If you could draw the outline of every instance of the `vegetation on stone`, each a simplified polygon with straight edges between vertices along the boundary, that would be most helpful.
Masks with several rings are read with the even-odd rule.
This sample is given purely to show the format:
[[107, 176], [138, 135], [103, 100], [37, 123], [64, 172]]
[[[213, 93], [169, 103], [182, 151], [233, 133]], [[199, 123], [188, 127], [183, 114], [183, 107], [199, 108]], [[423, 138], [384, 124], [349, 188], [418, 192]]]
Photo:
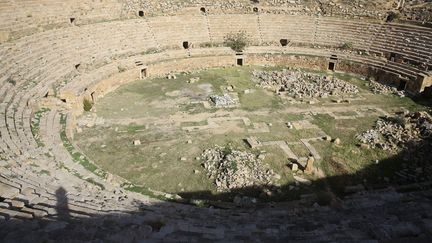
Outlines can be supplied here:
[[83, 107], [84, 111], [88, 111], [87, 112], [91, 110], [93, 106], [93, 102], [87, 99], [84, 99], [83, 102]]
[[224, 45], [231, 48], [232, 50], [236, 52], [240, 52], [244, 51], [244, 50], [249, 43], [249, 39], [247, 33], [244, 31], [240, 31], [238, 32], [232, 32], [227, 34], [224, 38]]
[[353, 48], [354, 47], [352, 42], [346, 42], [342, 44], [340, 48], [344, 50], [352, 50]]

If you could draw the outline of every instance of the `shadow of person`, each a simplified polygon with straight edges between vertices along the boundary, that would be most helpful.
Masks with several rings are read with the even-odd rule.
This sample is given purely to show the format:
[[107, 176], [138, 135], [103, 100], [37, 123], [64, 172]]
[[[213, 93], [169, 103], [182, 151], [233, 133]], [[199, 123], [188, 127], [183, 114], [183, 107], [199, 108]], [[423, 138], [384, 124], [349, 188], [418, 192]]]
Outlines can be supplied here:
[[59, 219], [62, 220], [66, 221], [70, 219], [70, 216], [68, 204], [68, 200], [66, 194], [67, 193], [65, 189], [62, 187], [61, 187], [56, 190], [56, 195], [57, 203], [56, 208], [58, 216]]

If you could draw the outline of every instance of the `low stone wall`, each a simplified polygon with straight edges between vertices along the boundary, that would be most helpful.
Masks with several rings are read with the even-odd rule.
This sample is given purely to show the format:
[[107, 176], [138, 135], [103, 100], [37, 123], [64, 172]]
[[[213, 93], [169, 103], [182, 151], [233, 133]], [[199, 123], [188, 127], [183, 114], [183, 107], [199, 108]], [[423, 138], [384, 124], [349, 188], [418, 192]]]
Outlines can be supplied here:
[[362, 64], [346, 60], [342, 60], [338, 62], [337, 66], [337, 70], [340, 71], [349, 73], [353, 73], [358, 74], [364, 76], [369, 76], [374, 74], [375, 73], [369, 66]]
[[[119, 62], [127, 63], [137, 59], [147, 60], [148, 64], [143, 62], [140, 66], [126, 64], [125, 69], [121, 71], [101, 80], [90, 81], [87, 87], [80, 87], [76, 90], [72, 87], [60, 95], [63, 98], [67, 97], [67, 102], [75, 117], [83, 113], [83, 101], [86, 99], [95, 102], [99, 98], [127, 83], [143, 78], [164, 76], [170, 73], [199, 70], [206, 68], [228, 66], [236, 65], [237, 58], [243, 58], [245, 65], [260, 65], [283, 66], [298, 68], [304, 68], [322, 71], [327, 71], [330, 60], [327, 54], [317, 55], [294, 53], [278, 53], [269, 46], [269, 54], [262, 50], [257, 53], [251, 52], [246, 52], [240, 56], [233, 55], [234, 53], [222, 48], [196, 49], [191, 57], [185, 54], [179, 55], [178, 51], [167, 52], [158, 54], [158, 57], [148, 59], [143, 56], [127, 59]], [[376, 80], [398, 86], [401, 81], [398, 75], [373, 68], [367, 64], [340, 58], [336, 63], [336, 71], [358, 74], [364, 76], [374, 77]], [[414, 82], [407, 82], [407, 90], [413, 89]], [[69, 129], [73, 130], [74, 125], [70, 123]]]
[[76, 93], [72, 90], [62, 93], [61, 97], [66, 100], [75, 115], [80, 115], [83, 111], [83, 100], [86, 99], [91, 101], [95, 101], [101, 97], [123, 85], [141, 78], [141, 70], [145, 69], [146, 77], [158, 77], [177, 72], [198, 70], [213, 67], [230, 66], [235, 65], [235, 56], [225, 55], [223, 56], [216, 56], [194, 57], [175, 59], [169, 59], [146, 65], [135, 67], [125, 71], [114, 74], [107, 78], [95, 83], [91, 83], [85, 90], [83, 93]]
[[[146, 66], [139, 66], [134, 68], [111, 76], [89, 87], [81, 99], [85, 98], [91, 100], [97, 98], [99, 98], [125, 84], [142, 78], [151, 77], [160, 77], [172, 73], [197, 70], [205, 68], [227, 66], [236, 64], [233, 56], [212, 56], [208, 57], [191, 57], [189, 58], [165, 60], [160, 62], [151, 64]], [[145, 68], [146, 77], [141, 77], [141, 71]]]
[[[190, 57], [183, 57], [173, 56], [168, 52], [165, 59], [159, 58], [151, 63], [144, 63], [140, 66], [127, 67], [130, 69], [119, 72], [99, 81], [90, 82], [88, 86], [82, 91], [71, 88], [61, 94], [61, 98], [65, 98], [72, 109], [74, 114], [79, 116], [83, 111], [83, 99], [94, 101], [99, 98], [125, 84], [143, 78], [141, 72], [143, 69], [146, 77], [160, 77], [172, 73], [198, 70], [213, 67], [231, 66], [236, 65], [236, 59], [240, 57], [233, 54], [227, 54], [226, 50], [222, 51], [215, 49], [213, 50], [203, 50], [203, 53], [209, 55], [214, 54], [214, 56], [202, 56], [198, 53]], [[329, 59], [324, 56], [278, 53], [246, 53], [241, 56], [244, 60], [244, 65], [260, 65], [283, 66], [298, 68], [305, 68], [314, 70], [327, 71]], [[365, 76], [380, 77], [384, 80], [390, 81], [393, 83], [397, 81], [384, 72], [378, 72], [364, 64], [359, 63], [346, 60], [341, 60], [337, 63], [336, 70], [351, 73], [359, 74]]]
[[327, 70], [327, 58], [323, 57], [309, 56], [296, 55], [288, 54], [247, 54], [246, 64], [261, 65], [287, 66], [297, 68], [306, 68], [316, 70]]

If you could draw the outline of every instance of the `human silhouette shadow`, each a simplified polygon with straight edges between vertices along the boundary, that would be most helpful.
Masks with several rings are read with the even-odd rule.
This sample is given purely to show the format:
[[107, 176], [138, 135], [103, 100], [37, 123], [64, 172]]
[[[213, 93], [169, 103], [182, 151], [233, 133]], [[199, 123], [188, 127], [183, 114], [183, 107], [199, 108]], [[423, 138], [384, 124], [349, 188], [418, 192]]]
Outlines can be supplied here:
[[[108, 211], [103, 208], [99, 214], [86, 209], [84, 205], [75, 203], [72, 194], [68, 199], [66, 191], [62, 186], [55, 191], [57, 200], [56, 205], [36, 203], [48, 209], [55, 209], [57, 213], [38, 218], [20, 218], [19, 214], [9, 216], [3, 213], [7, 220], [0, 221], [0, 242], [164, 242], [251, 242], [255, 241], [270, 242], [289, 242], [296, 241], [307, 242], [357, 242], [365, 239], [374, 242], [432, 242], [432, 235], [429, 229], [432, 218], [432, 182], [431, 177], [432, 159], [430, 151], [432, 147], [432, 138], [428, 138], [424, 143], [413, 145], [412, 147], [353, 173], [335, 175], [324, 178], [318, 178], [309, 186], [301, 186], [298, 191], [288, 189], [295, 183], [281, 184], [281, 190], [295, 194], [288, 198], [260, 198], [255, 205], [238, 205], [231, 200], [235, 195], [252, 196], [260, 191], [252, 187], [239, 188], [230, 192], [223, 192], [216, 195], [209, 191], [192, 191], [182, 193], [182, 202], [176, 203], [165, 201], [144, 202], [138, 201], [131, 202], [131, 209], [122, 211]], [[365, 188], [358, 192], [344, 190], [348, 186], [357, 186], [360, 182]], [[394, 175], [402, 169], [417, 175], [401, 177]], [[327, 185], [332, 189], [332, 194], [326, 191]], [[197, 199], [206, 199], [204, 203], [200, 203]], [[319, 238], [317, 234], [322, 234], [324, 238]], [[35, 206], [28, 202], [28, 207]]]
[[70, 212], [68, 204], [67, 191], [62, 187], [61, 187], [56, 190], [56, 195], [57, 203], [56, 208], [58, 216], [58, 219], [64, 221], [69, 221], [70, 219]]

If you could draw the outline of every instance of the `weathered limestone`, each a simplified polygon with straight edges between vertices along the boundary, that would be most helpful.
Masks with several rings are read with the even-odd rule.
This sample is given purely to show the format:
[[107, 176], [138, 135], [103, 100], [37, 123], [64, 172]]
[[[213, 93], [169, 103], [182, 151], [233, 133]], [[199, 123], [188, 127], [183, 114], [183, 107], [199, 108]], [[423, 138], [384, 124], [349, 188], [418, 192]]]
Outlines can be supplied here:
[[9, 40], [9, 32], [1, 31], [0, 32], [0, 43], [1, 43], [5, 42]]
[[[104, 241], [104, 237], [124, 240], [125, 235], [132, 240], [167, 241], [188, 241], [193, 235], [198, 241], [219, 240], [233, 241], [269, 240], [281, 241], [288, 238], [309, 241], [321, 236], [331, 241], [381, 240], [386, 241], [404, 236], [415, 237], [419, 235], [429, 236], [421, 231], [430, 228], [430, 201], [419, 193], [405, 195], [395, 192], [378, 192], [367, 195], [356, 195], [343, 202], [348, 209], [333, 212], [328, 208], [301, 209], [301, 217], [286, 209], [259, 210], [252, 212], [235, 212], [173, 204], [155, 206], [146, 197], [126, 192], [91, 173], [75, 162], [63, 145], [59, 113], [81, 108], [82, 97], [97, 97], [139, 76], [142, 62], [148, 62], [148, 75], [162, 75], [174, 71], [232, 64], [234, 58], [228, 48], [199, 48], [207, 42], [221, 42], [226, 33], [243, 29], [251, 36], [253, 45], [272, 45], [248, 48], [248, 63], [281, 61], [274, 56], [286, 53], [317, 56], [324, 60], [334, 53], [342, 60], [350, 60], [409, 79], [408, 88], [417, 91], [411, 83], [430, 66], [431, 32], [429, 28], [398, 24], [385, 24], [365, 19], [360, 21], [326, 17], [314, 17], [318, 11], [320, 15], [358, 13], [362, 16], [375, 15], [379, 12], [363, 12], [363, 8], [354, 4], [330, 6], [328, 2], [314, 8], [305, 7], [294, 1], [261, 1], [256, 6], [247, 1], [145, 1], [77, 1], [70, 3], [51, 0], [37, 1], [3, 1], [0, 5], [2, 29], [0, 33], [0, 149], [0, 196], [6, 199], [0, 204], [1, 238], [8, 242], [21, 242], [20, 238], [41, 236], [38, 226], [42, 226], [47, 241], [69, 241], [61, 237], [76, 237], [78, 241]], [[39, 148], [33, 136], [30, 119], [44, 105], [53, 110], [41, 118], [40, 135], [45, 145]], [[70, 206], [72, 223], [58, 220], [59, 213], [56, 208], [66, 197]], [[401, 63], [373, 56], [372, 52], [379, 53], [393, 52], [405, 59]], [[352, 41], [353, 46], [362, 52], [334, 50], [326, 47], [337, 46], [346, 41]], [[160, 219], [164, 221], [163, 227], [149, 226], [148, 219]], [[105, 191], [82, 179], [93, 180], [106, 186]], [[61, 87], [66, 103], [53, 96]], [[416, 178], [411, 172], [416, 170], [399, 172], [401, 177]], [[291, 46], [282, 48], [278, 42], [286, 37]], [[181, 49], [183, 40], [192, 43], [190, 50]], [[289, 145], [282, 140], [279, 144], [289, 155]], [[70, 231], [55, 236], [49, 234], [64, 229]], [[135, 18], [141, 8], [146, 18]], [[309, 184], [304, 178], [296, 177], [299, 183]], [[313, 226], [313, 232], [297, 225]], [[56, 193], [61, 186], [65, 191], [62, 196]], [[337, 68], [347, 68], [346, 64], [339, 62]], [[146, 210], [144, 216], [138, 213], [138, 208]], [[75, 101], [75, 107], [69, 107], [71, 99]], [[303, 49], [294, 44], [307, 44]], [[204, 12], [198, 8], [202, 5], [206, 8]], [[353, 213], [361, 210], [361, 217]], [[395, 225], [390, 231], [386, 225]]]
[[215, 146], [217, 147], [205, 150], [201, 156], [203, 162], [202, 164], [206, 171], [209, 178], [213, 179], [216, 186], [219, 191], [226, 191], [232, 189], [240, 189], [254, 186], [261, 187], [271, 186], [274, 182], [273, 181], [276, 176], [275, 172], [263, 163], [263, 159], [249, 152], [245, 151], [232, 150], [231, 148]]
[[0, 183], [0, 193], [2, 196], [3, 197], [8, 198], [12, 198], [19, 194], [19, 189], [8, 185], [3, 183]]
[[253, 149], [259, 146], [260, 144], [260, 142], [254, 137], [249, 137], [247, 138], [246, 139], [246, 140], [250, 147]]
[[304, 172], [307, 174], [313, 174], [315, 169], [314, 167], [314, 163], [315, 161], [314, 157], [310, 157], [307, 159], [306, 166]]

